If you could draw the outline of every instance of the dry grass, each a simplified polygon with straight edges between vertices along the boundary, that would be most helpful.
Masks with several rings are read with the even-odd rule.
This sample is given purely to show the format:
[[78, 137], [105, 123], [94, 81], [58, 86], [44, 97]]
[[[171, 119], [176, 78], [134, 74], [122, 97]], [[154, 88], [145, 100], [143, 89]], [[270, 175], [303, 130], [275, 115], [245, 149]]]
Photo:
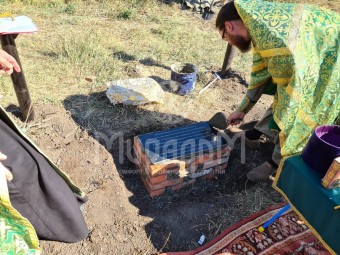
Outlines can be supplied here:
[[[68, 5], [61, 1], [39, 1], [26, 1], [1, 4], [2, 11], [10, 11], [15, 15], [26, 15], [32, 18], [40, 29], [40, 33], [33, 35], [22, 35], [16, 40], [33, 101], [59, 103], [69, 96], [77, 94], [87, 94], [92, 88], [100, 85], [107, 81], [126, 78], [140, 75], [135, 73], [137, 63], [148, 71], [149, 75], [159, 76], [163, 79], [169, 79], [170, 71], [165, 68], [178, 61], [184, 61], [195, 63], [203, 73], [213, 66], [220, 66], [223, 58], [225, 44], [219, 40], [218, 34], [214, 33], [212, 25], [194, 17], [188, 13], [178, 12], [178, 5], [172, 5], [159, 4], [152, 1], [124, 1], [127, 5], [123, 5], [122, 1], [115, 1], [115, 5], [108, 1], [68, 1]], [[9, 79], [2, 78], [0, 84], [4, 99], [4, 103], [15, 103], [16, 101]], [[98, 77], [94, 84], [87, 83], [84, 78], [89, 75]], [[142, 6], [136, 3], [145, 2]]]
[[[198, 87], [202, 86], [209, 78], [209, 71], [220, 67], [223, 60], [225, 45], [214, 30], [213, 21], [207, 22], [189, 12], [179, 12], [179, 4], [164, 4], [155, 0], [146, 0], [142, 1], [134, 0], [125, 1], [91, 0], [86, 1], [58, 0], [49, 1], [45, 0], [13, 0], [9, 1], [1, 1], [1, 12], [9, 11], [16, 15], [26, 15], [32, 18], [41, 31], [34, 35], [20, 35], [16, 41], [33, 101], [36, 102], [61, 104], [66, 98], [75, 95], [87, 95], [92, 92], [102, 90], [101, 85], [107, 81], [132, 77], [154, 76], [167, 80], [170, 75], [169, 66], [173, 63], [178, 61], [194, 63], [200, 69]], [[10, 80], [6, 78], [0, 78], [0, 88], [3, 96], [2, 104], [16, 103], [16, 98]], [[178, 113], [183, 113], [183, 109], [191, 111], [186, 107], [194, 104], [193, 111], [197, 110], [196, 106], [207, 102], [208, 97], [195, 98], [194, 100], [181, 98], [171, 95], [176, 101], [181, 100], [184, 105], [177, 104], [169, 108], [179, 108]], [[247, 77], [250, 64], [250, 55], [238, 55], [233, 64], [234, 69], [238, 70]], [[98, 77], [93, 84], [85, 81], [85, 77], [90, 75]], [[333, 1], [313, 1], [329, 5]], [[160, 111], [168, 112], [168, 109], [160, 107]]]
[[[219, 90], [211, 90], [200, 97], [194, 96], [182, 97], [166, 92], [167, 105], [151, 105], [135, 108], [109, 105], [107, 99], [103, 96], [104, 82], [132, 77], [141, 77], [152, 76], [159, 80], [168, 80], [170, 76], [169, 66], [177, 61], [194, 63], [199, 70], [197, 87], [202, 87], [211, 77], [210, 70], [219, 68], [222, 64], [226, 45], [214, 30], [213, 21], [207, 22], [189, 12], [180, 11], [180, 4], [165, 4], [154, 1], [88, 1], [23, 1], [4, 2], [1, 7], [3, 12], [10, 11], [15, 15], [26, 15], [32, 18], [40, 29], [39, 33], [32, 35], [20, 35], [16, 41], [33, 102], [42, 103], [62, 104], [72, 102], [67, 109], [74, 112], [79, 121], [89, 130], [98, 129], [121, 129], [127, 132], [160, 129], [170, 125], [176, 125], [184, 119], [198, 120], [212, 114], [220, 108]], [[5, 77], [0, 80], [3, 105], [18, 104], [10, 79]], [[234, 68], [242, 71], [250, 68], [250, 55], [236, 55]], [[84, 80], [88, 75], [97, 77], [93, 84]]]

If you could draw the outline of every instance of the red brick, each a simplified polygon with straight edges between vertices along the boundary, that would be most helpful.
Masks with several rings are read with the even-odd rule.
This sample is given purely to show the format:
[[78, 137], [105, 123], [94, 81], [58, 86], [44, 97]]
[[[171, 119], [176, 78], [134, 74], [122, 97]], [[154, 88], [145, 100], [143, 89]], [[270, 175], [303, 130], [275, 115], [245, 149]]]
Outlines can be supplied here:
[[231, 149], [232, 151], [231, 147], [230, 147], [226, 145], [226, 146], [221, 147], [221, 149], [217, 151], [209, 153], [199, 154], [201, 155], [196, 156], [194, 160], [192, 158], [188, 160], [187, 159], [187, 164], [191, 166], [196, 165], [197, 165], [211, 161], [230, 155]]
[[149, 187], [145, 178], [141, 178], [151, 198], [152, 197], [161, 195], [165, 192], [165, 188], [160, 189], [156, 190], [151, 190]]
[[134, 137], [134, 147], [136, 156], [143, 162], [147, 170], [150, 172], [150, 167], [151, 163], [149, 157], [145, 154], [139, 139], [136, 135], [136, 137]]
[[136, 156], [139, 160], [147, 162], [146, 157], [144, 154], [140, 144], [139, 139], [138, 137], [134, 137], [134, 147], [133, 145], [134, 151]]
[[150, 161], [148, 157], [145, 153], [142, 153], [140, 156], [143, 163], [144, 163], [146, 171], [147, 170], [150, 174], [150, 165], [151, 165]]
[[223, 158], [221, 158], [211, 161], [204, 163], [203, 169], [207, 169], [213, 167], [214, 167], [221, 164], [227, 163], [229, 158], [227, 157]]
[[136, 152], [136, 154], [137, 154], [141, 155], [142, 153], [142, 149], [140, 145], [139, 139], [136, 135], [134, 138], [134, 148]]
[[195, 179], [193, 179], [188, 181], [172, 186], [172, 188], [171, 188], [173, 191], [181, 189], [186, 186], [191, 185], [197, 180]]
[[148, 170], [147, 170], [145, 165], [143, 161], [141, 161], [138, 157], [135, 159], [135, 163], [141, 175], [142, 176], [148, 179], [148, 180], [151, 184], [155, 184], [163, 182], [167, 180], [169, 175], [165, 174], [152, 177], [149, 174]]
[[151, 184], [149, 180], [146, 178], [142, 176], [140, 177], [144, 179], [146, 185], [147, 185], [149, 189], [154, 191], [155, 190], [161, 189], [166, 187], [176, 185], [183, 182], [183, 178], [176, 179], [172, 180], [167, 180], [163, 182], [155, 184]]
[[156, 177], [151, 177], [147, 176], [149, 181], [150, 181], [151, 184], [155, 184], [163, 182], [167, 180], [168, 177], [165, 173], [164, 175], [154, 176]]
[[165, 191], [165, 189], [159, 189], [161, 190], [151, 191], [149, 193], [150, 197], [153, 197], [162, 195]]
[[141, 158], [141, 157], [140, 153], [139, 155], [136, 148], [134, 146], [134, 150], [136, 157], [134, 158], [134, 162], [139, 169], [144, 171], [141, 172], [146, 172], [147, 170], [144, 162]]
[[192, 164], [197, 165], [207, 162], [208, 161], [209, 161], [213, 160], [214, 154], [212, 153], [209, 154], [207, 153], [199, 155], [196, 158], [195, 162]]

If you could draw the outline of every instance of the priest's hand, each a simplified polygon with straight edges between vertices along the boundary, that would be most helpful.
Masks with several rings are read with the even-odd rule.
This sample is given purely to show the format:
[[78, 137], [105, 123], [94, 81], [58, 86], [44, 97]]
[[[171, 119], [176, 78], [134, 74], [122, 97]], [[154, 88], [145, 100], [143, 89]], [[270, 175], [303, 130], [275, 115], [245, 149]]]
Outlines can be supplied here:
[[231, 113], [228, 117], [228, 123], [232, 124], [230, 125], [235, 125], [240, 124], [243, 119], [244, 119], [245, 113], [238, 110], [235, 110], [235, 111]]

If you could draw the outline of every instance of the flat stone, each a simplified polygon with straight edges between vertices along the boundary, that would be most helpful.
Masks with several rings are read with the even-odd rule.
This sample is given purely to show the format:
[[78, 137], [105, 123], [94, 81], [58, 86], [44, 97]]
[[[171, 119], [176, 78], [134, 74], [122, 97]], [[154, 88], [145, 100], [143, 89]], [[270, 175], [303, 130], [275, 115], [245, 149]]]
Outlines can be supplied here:
[[164, 99], [164, 92], [160, 85], [154, 80], [150, 78], [139, 78], [135, 79], [130, 79], [113, 81], [106, 83], [108, 89], [106, 94], [112, 104], [136, 105], [141, 105], [149, 103], [163, 103]]

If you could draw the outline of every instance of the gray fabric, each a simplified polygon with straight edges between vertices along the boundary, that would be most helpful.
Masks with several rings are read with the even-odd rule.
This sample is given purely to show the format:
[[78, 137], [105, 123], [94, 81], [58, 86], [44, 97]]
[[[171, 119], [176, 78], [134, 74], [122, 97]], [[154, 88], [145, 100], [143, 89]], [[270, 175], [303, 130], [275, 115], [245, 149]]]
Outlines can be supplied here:
[[266, 111], [260, 120], [255, 126], [255, 129], [259, 130], [261, 132], [266, 135], [266, 136], [270, 141], [274, 143], [274, 149], [272, 154], [272, 158], [274, 162], [275, 162], [278, 166], [282, 158], [281, 151], [281, 149], [279, 139], [279, 133], [278, 131], [269, 129], [269, 124], [273, 116], [272, 113], [272, 107], [270, 106]]
[[88, 230], [79, 206], [87, 199], [80, 201], [73, 193], [65, 182], [53, 169], [44, 157], [33, 148], [23, 139], [0, 120], [0, 151], [9, 157], [2, 163], [13, 173], [13, 180], [8, 183], [10, 199], [12, 206], [19, 211], [21, 215], [29, 220], [35, 229], [39, 238], [42, 239], [69, 242], [75, 242], [83, 239], [88, 235]]

